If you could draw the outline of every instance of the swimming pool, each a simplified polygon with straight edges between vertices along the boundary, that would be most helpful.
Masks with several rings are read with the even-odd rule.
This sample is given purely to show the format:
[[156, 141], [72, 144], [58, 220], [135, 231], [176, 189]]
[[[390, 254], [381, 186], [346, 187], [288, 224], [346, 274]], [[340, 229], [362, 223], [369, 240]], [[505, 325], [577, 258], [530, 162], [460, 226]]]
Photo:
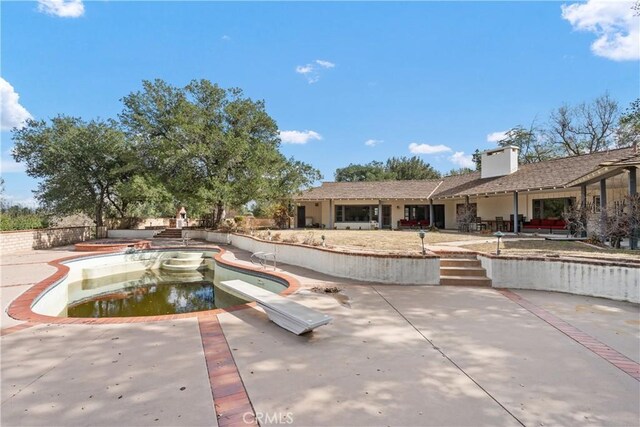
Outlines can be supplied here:
[[[239, 305], [248, 302], [217, 287], [222, 280], [239, 279], [278, 294], [288, 288], [287, 280], [261, 272], [247, 270], [225, 263], [216, 262], [214, 258], [218, 251], [209, 249], [205, 250], [195, 248], [175, 250], [149, 250], [85, 257], [61, 262], [69, 269], [66, 276], [50, 286], [34, 299], [31, 310], [35, 313], [47, 316], [91, 318], [148, 316], [158, 316], [196, 312]], [[169, 261], [185, 255], [187, 251], [199, 259], [199, 264], [193, 270], [177, 272], [161, 268]]]

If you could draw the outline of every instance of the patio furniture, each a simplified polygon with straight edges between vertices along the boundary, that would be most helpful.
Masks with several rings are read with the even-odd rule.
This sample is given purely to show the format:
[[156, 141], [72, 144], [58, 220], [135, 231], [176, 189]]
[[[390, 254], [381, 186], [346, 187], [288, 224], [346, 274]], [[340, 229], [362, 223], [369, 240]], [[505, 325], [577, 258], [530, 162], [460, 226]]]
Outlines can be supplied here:
[[550, 219], [531, 219], [530, 221], [523, 224], [523, 230], [528, 231], [547, 232], [551, 235], [554, 231], [561, 230], [566, 230], [566, 222], [561, 219]]
[[496, 217], [495, 222], [496, 227], [496, 231], [507, 231], [508, 228], [503, 218], [504, 217]]
[[478, 231], [486, 230], [487, 228], [487, 224], [482, 221], [481, 217], [476, 217], [475, 220], [474, 227], [475, 225], [475, 230]]

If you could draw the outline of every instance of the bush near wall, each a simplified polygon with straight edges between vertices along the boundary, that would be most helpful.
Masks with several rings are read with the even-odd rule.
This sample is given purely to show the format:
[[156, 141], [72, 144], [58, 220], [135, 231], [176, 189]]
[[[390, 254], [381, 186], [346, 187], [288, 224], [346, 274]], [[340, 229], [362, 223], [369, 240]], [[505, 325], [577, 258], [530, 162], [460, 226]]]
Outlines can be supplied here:
[[20, 214], [16, 215], [9, 213], [2, 213], [0, 216], [0, 230], [3, 231], [26, 230], [47, 228], [49, 222], [43, 217], [37, 214]]

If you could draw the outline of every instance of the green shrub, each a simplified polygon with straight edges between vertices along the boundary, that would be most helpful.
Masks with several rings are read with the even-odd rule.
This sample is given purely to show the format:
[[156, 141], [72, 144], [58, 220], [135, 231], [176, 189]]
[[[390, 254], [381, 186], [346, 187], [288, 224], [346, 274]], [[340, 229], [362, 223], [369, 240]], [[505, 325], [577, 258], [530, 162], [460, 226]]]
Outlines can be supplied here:
[[6, 213], [2, 213], [0, 216], [0, 230], [3, 231], [24, 230], [33, 229], [39, 229], [48, 227], [48, 222], [45, 217], [34, 213], [20, 213], [16, 214]]

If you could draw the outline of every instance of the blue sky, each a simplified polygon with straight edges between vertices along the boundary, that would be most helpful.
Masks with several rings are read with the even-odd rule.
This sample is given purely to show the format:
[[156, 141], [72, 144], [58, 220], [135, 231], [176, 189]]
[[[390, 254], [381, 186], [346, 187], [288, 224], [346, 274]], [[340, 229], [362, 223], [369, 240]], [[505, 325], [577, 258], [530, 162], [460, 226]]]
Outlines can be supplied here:
[[5, 2], [1, 3], [2, 163], [6, 197], [11, 201], [28, 202], [37, 183], [10, 159], [11, 135], [6, 129], [29, 116], [42, 120], [61, 114], [80, 116], [86, 119], [115, 117], [122, 109], [120, 98], [141, 87], [141, 80], [159, 78], [175, 85], [183, 85], [192, 79], [206, 78], [225, 87], [240, 87], [253, 99], [265, 99], [267, 110], [282, 130], [282, 152], [316, 166], [329, 181], [338, 167], [396, 156], [419, 155], [443, 173], [466, 164], [472, 151], [496, 146], [490, 135], [536, 119], [543, 124], [554, 107], [591, 100], [607, 92], [625, 108], [640, 92], [638, 20], [630, 9], [632, 2], [471, 2], [321, 3], [120, 2], [116, 1], [42, 0], [38, 2]]

